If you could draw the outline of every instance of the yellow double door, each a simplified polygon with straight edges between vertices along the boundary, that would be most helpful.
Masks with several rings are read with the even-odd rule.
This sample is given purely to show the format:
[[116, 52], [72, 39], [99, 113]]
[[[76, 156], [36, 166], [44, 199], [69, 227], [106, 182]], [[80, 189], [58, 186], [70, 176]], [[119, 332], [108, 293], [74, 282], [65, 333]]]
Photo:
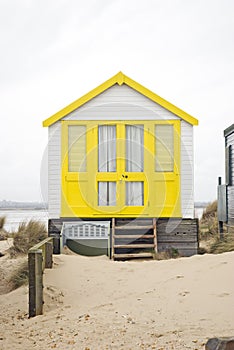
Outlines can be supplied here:
[[119, 217], [181, 217], [180, 192], [180, 122], [176, 120], [171, 121], [62, 121], [62, 158], [61, 189], [61, 217], [84, 217], [88, 218]]

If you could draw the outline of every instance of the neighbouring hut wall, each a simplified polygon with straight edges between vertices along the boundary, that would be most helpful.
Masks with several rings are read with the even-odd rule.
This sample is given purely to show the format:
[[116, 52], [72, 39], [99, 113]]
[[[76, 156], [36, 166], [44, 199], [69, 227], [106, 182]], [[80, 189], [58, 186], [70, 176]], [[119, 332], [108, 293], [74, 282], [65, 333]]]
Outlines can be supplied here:
[[48, 128], [49, 135], [48, 146], [48, 204], [49, 218], [59, 218], [60, 216], [61, 189], [61, 122], [57, 122], [53, 124]]
[[[65, 120], [157, 120], [166, 120], [179, 119], [176, 115], [142, 95], [126, 85], [115, 85], [63, 118]], [[181, 196], [182, 218], [194, 218], [194, 193], [193, 149], [193, 126], [185, 121], [181, 120]], [[48, 146], [49, 170], [48, 192], [49, 202], [49, 218], [60, 218], [61, 186], [61, 123], [59, 121], [49, 127], [49, 142]]]
[[231, 146], [230, 149], [230, 158], [229, 165], [231, 169], [229, 170], [230, 172], [230, 184], [227, 185], [227, 206], [228, 220], [228, 224], [233, 225], [234, 225], [234, 129], [233, 132], [232, 132], [226, 136], [225, 140], [226, 146], [227, 147]]
[[228, 186], [227, 191], [228, 208], [228, 224], [234, 226], [234, 186]]

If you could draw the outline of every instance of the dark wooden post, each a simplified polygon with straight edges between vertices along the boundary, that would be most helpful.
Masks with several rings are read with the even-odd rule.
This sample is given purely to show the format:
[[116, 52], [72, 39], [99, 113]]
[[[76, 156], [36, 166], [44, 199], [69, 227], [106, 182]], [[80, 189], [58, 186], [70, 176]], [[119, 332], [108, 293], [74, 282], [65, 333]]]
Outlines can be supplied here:
[[46, 242], [45, 245], [45, 268], [52, 268], [53, 266], [53, 258], [52, 260], [53, 252], [53, 246], [51, 242]]
[[51, 236], [49, 237], [53, 237], [53, 254], [59, 254], [61, 253], [60, 244], [60, 240], [61, 236], [60, 233], [53, 233], [49, 235]]
[[[223, 221], [218, 221], [218, 228], [220, 236], [220, 239], [223, 239]], [[222, 183], [222, 178], [220, 177], [218, 177], [218, 185], [220, 186]], [[219, 204], [219, 197], [218, 199], [218, 206]]]
[[111, 257], [113, 261], [114, 259], [114, 253], [115, 237], [115, 218], [112, 218], [112, 229], [111, 244]]
[[40, 250], [36, 250], [34, 251], [29, 251], [28, 256], [29, 278], [29, 317], [33, 317], [37, 315], [41, 315], [43, 312], [43, 282], [42, 259], [42, 251]]
[[156, 218], [153, 218], [153, 227], [154, 243], [154, 252], [156, 253], [158, 252], [157, 239], [157, 229], [156, 222]]

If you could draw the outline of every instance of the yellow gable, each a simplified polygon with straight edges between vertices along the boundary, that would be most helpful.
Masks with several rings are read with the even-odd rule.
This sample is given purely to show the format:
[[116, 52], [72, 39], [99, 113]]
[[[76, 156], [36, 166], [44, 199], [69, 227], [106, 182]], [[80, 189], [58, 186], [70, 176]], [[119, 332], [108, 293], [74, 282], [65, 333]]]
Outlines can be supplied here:
[[121, 85], [125, 84], [154, 102], [160, 105], [182, 119], [189, 123], [193, 125], [198, 125], [198, 120], [182, 110], [159, 96], [125, 75], [121, 71], [114, 76], [88, 93], [83, 96], [67, 106], [47, 119], [43, 122], [43, 126], [47, 127], [51, 125], [61, 119], [68, 114], [72, 112], [83, 105], [103, 92], [111, 87], [116, 84]]

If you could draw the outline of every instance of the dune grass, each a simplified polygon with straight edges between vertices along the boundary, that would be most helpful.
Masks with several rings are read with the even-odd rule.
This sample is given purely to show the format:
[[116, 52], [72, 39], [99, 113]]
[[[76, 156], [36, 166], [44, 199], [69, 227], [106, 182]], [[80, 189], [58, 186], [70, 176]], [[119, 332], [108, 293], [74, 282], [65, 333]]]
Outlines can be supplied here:
[[201, 219], [199, 224], [200, 226], [200, 239], [202, 239], [217, 238], [218, 232], [218, 228], [217, 209], [217, 201], [214, 201], [207, 206], [204, 211]]
[[210, 247], [209, 252], [214, 254], [218, 254], [226, 252], [234, 251], [234, 234], [232, 233], [226, 233], [222, 239], [218, 238]]
[[0, 217], [0, 229], [3, 229], [4, 227], [4, 225], [6, 221], [6, 217], [4, 216], [2, 217]]
[[[223, 238], [220, 238], [218, 230], [217, 206], [217, 200], [208, 205], [203, 214], [199, 224], [200, 226], [200, 230], [199, 234], [201, 249], [202, 253], [208, 253], [217, 254], [232, 251], [234, 251], [234, 234], [229, 233], [225, 232]], [[204, 241], [206, 248], [203, 247]]]
[[26, 257], [25, 260], [21, 261], [19, 264], [13, 271], [9, 277], [8, 282], [10, 287], [10, 291], [14, 290], [22, 286], [22, 285], [26, 285], [28, 282], [28, 262]]
[[20, 254], [27, 254], [29, 249], [33, 246], [41, 241], [47, 237], [47, 230], [45, 224], [38, 221], [32, 220], [31, 219], [28, 223], [24, 222], [22, 222], [19, 226], [18, 231], [13, 234], [13, 246], [11, 249], [11, 254], [15, 255]]
[[213, 201], [215, 202], [210, 203], [205, 209], [199, 223], [199, 254], [211, 253], [210, 252], [211, 246], [216, 242], [217, 242], [219, 238], [218, 231], [217, 207], [217, 201]]
[[6, 218], [7, 217], [3, 216], [1, 217], [0, 218], [0, 240], [6, 240], [8, 238], [8, 234], [4, 228], [5, 222], [6, 222]]
[[30, 248], [44, 239], [48, 236], [47, 231], [45, 224], [35, 220], [31, 220], [28, 222], [22, 222], [19, 226], [17, 231], [13, 235], [13, 246], [9, 250], [10, 257], [13, 258], [11, 268], [8, 280], [7, 278], [8, 291], [11, 291], [23, 285], [28, 283], [28, 268], [27, 253]]

